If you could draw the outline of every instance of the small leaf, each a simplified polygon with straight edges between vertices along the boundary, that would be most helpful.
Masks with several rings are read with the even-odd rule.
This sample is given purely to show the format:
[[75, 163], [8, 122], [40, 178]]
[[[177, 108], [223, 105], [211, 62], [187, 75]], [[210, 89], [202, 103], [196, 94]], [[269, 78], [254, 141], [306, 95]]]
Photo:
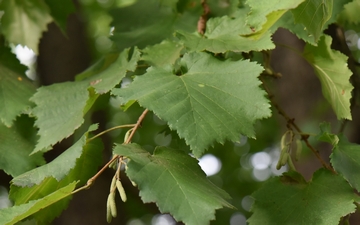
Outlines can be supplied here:
[[[40, 138], [33, 153], [35, 153], [51, 146], [65, 138], [70, 136], [84, 121], [83, 116], [86, 112], [85, 108], [90, 108], [88, 104], [89, 97], [89, 93], [88, 89], [89, 83], [85, 81], [80, 82], [65, 82], [39, 88], [37, 92], [31, 99], [37, 105], [33, 110], [34, 115], [37, 117], [35, 124], [39, 129]], [[97, 97], [97, 95], [93, 95], [89, 102], [93, 103], [92, 99]]]
[[127, 71], [135, 71], [137, 64], [137, 62], [140, 58], [140, 52], [136, 47], [130, 56], [130, 49], [126, 49], [118, 56], [117, 60], [106, 69], [98, 74], [90, 78], [91, 80], [90, 84], [94, 87], [97, 93], [101, 94], [105, 93], [109, 91], [117, 85], [125, 76]]
[[134, 181], [138, 186], [140, 190], [140, 195], [144, 203], [155, 202], [162, 213], [171, 213], [177, 221], [182, 221], [186, 224], [199, 225], [209, 224], [209, 221], [215, 219], [215, 210], [224, 207], [232, 207], [225, 199], [229, 198], [228, 194], [210, 182], [198, 164], [197, 160], [186, 154], [184, 152], [164, 147], [156, 147], [153, 156], [136, 144], [131, 144], [127, 145], [117, 145], [114, 149], [114, 153], [128, 157], [130, 160], [127, 164], [128, 168], [126, 172], [130, 179]]
[[176, 129], [180, 137], [184, 138], [191, 147], [195, 156], [199, 157], [209, 145], [215, 141], [223, 143], [226, 139], [238, 142], [240, 133], [254, 138], [254, 130], [253, 125], [256, 120], [270, 116], [270, 111], [268, 101], [264, 96], [265, 92], [259, 88], [260, 81], [256, 78], [263, 69], [255, 63], [244, 61], [233, 62], [229, 61], [221, 61], [206, 53], [189, 53], [182, 58], [180, 63], [185, 71], [183, 75], [179, 76], [174, 75], [171, 67], [161, 68], [153, 67], [147, 70], [146, 74], [138, 77], [126, 88], [113, 90], [114, 94], [123, 98], [123, 103], [132, 100], [137, 100], [143, 106], [153, 111], [160, 118], [168, 122], [171, 129]]
[[31, 96], [35, 93], [35, 86], [28, 79], [25, 75], [26, 68], [17, 60], [15, 55], [11, 53], [9, 48], [0, 47], [0, 109], [0, 118], [3, 123], [8, 127], [12, 126], [13, 122], [18, 115], [26, 110], [26, 108], [31, 106], [32, 104], [29, 100]]
[[325, 123], [325, 122], [320, 124], [320, 130], [321, 130], [320, 134], [317, 135], [316, 138], [321, 141], [327, 142], [334, 146], [338, 144], [339, 140], [338, 136], [332, 133], [331, 130], [330, 123]]
[[304, 50], [304, 56], [313, 67], [321, 83], [323, 95], [330, 104], [335, 112], [338, 119], [342, 119], [342, 118], [351, 120], [350, 104], [351, 94], [353, 87], [349, 80], [352, 74], [347, 65], [347, 57], [339, 52], [331, 49], [332, 38], [328, 36], [322, 36], [317, 47], [307, 44]]
[[142, 49], [143, 54], [141, 58], [143, 60], [150, 64], [152, 66], [156, 66], [160, 67], [169, 64], [174, 64], [176, 60], [180, 57], [180, 53], [184, 47], [184, 46], [181, 45], [175, 42], [167, 40], [165, 40], [159, 44], [151, 46], [148, 47], [143, 50]]
[[292, 10], [296, 23], [300, 23], [305, 26], [309, 34], [313, 36], [316, 43], [318, 41], [325, 27], [326, 22], [330, 19], [332, 15], [333, 5], [333, 0], [306, 0], [295, 9]]
[[358, 172], [360, 169], [360, 145], [349, 142], [346, 137], [342, 135], [338, 144], [335, 146], [331, 155], [331, 163], [336, 171], [340, 173], [354, 188], [360, 191], [360, 175]]
[[324, 169], [315, 172], [311, 181], [307, 182], [303, 179], [301, 175], [295, 172], [286, 173], [282, 176], [273, 178], [269, 180], [257, 191], [253, 195], [255, 201], [252, 207], [253, 214], [248, 221], [250, 225], [273, 225], [286, 224], [301, 225], [305, 224], [328, 225], [338, 225], [340, 218], [355, 211], [355, 206], [353, 202], [356, 197], [352, 189], [348, 184], [341, 176], [332, 174], [331, 172]]
[[0, 210], [0, 224], [8, 225], [12, 225], [43, 209], [71, 195], [71, 193], [75, 188], [76, 182], [74, 182], [48, 195], [43, 198], [31, 201], [28, 203], [21, 205], [3, 209]]
[[41, 153], [35, 154], [29, 156], [35, 145], [35, 141], [31, 139], [31, 136], [37, 132], [33, 126], [33, 121], [29, 118], [22, 117], [17, 120], [13, 126], [9, 128], [0, 123], [0, 168], [13, 177], [17, 176], [45, 163]]
[[347, 22], [351, 23], [356, 24], [360, 23], [360, 18], [358, 14], [360, 10], [360, 0], [353, 0], [353, 1], [345, 5], [343, 10], [340, 14], [339, 17], [339, 21], [344, 22], [346, 21]]
[[29, 171], [14, 178], [12, 181], [13, 184], [19, 186], [28, 186], [30, 187], [37, 184], [41, 183], [45, 178], [50, 177], [54, 177], [58, 181], [64, 178], [68, 174], [71, 169], [75, 167], [77, 159], [82, 155], [83, 151], [83, 147], [86, 143], [86, 139], [89, 131], [90, 132], [97, 129], [97, 125], [92, 125], [89, 129], [77, 142], [64, 152], [51, 162], [42, 166]]
[[0, 1], [0, 10], [3, 10], [5, 12], [1, 19], [1, 30], [4, 35], [9, 42], [15, 44], [20, 44], [24, 46], [27, 46], [33, 50], [38, 55], [38, 44], [43, 32], [47, 30], [47, 26], [52, 20], [48, 7], [43, 0], [28, 0], [24, 1], [14, 0], [9, 1]]

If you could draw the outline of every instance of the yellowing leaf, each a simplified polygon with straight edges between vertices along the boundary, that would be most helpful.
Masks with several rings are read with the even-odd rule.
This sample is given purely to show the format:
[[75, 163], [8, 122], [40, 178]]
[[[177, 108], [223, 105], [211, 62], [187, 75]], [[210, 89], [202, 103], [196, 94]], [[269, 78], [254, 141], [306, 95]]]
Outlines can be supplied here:
[[313, 67], [321, 83], [323, 95], [331, 105], [339, 120], [343, 118], [351, 120], [350, 104], [351, 94], [353, 87], [349, 80], [352, 74], [347, 65], [347, 57], [339, 52], [331, 49], [331, 37], [327, 36], [322, 36], [317, 47], [307, 44], [304, 50], [304, 56]]

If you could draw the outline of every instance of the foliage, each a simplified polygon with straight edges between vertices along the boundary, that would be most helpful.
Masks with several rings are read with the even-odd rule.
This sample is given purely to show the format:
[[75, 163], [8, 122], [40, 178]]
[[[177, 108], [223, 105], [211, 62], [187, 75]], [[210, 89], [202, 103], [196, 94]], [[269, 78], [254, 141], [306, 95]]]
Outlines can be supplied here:
[[[116, 189], [123, 201], [131, 202], [123, 176], [127, 176], [138, 189], [143, 203], [155, 203], [161, 213], [170, 213], [175, 220], [188, 224], [223, 224], [237, 210], [249, 216], [240, 203], [244, 196], [251, 194], [254, 201], [248, 224], [344, 224], [358, 206], [360, 186], [358, 171], [360, 167], [359, 145], [349, 142], [344, 132], [347, 120], [355, 119], [354, 109], [357, 105], [359, 89], [356, 54], [347, 47], [344, 30], [352, 28], [360, 21], [355, 12], [360, 4], [358, 0], [320, 0], [272, 1], [237, 0], [107, 1], [79, 1], [80, 13], [87, 22], [89, 29], [88, 38], [105, 38], [112, 43], [111, 48], [97, 52], [98, 61], [71, 81], [44, 86], [39, 86], [25, 75], [26, 69], [16, 58], [11, 49], [16, 44], [27, 46], [39, 55], [38, 44], [49, 23], [55, 22], [65, 34], [68, 15], [77, 11], [72, 1], [22, 0], [4, 1], [0, 2], [1, 25], [0, 70], [0, 169], [13, 178], [10, 184], [10, 199], [14, 201], [14, 206], [0, 210], [0, 224], [13, 224], [31, 217], [39, 224], [48, 224], [67, 207], [73, 195], [92, 186], [107, 167], [115, 169], [106, 206], [108, 223], [117, 216]], [[287, 29], [306, 43], [303, 52], [297, 52], [312, 68], [319, 81], [324, 99], [331, 108], [337, 120], [343, 123], [338, 133], [333, 132], [329, 123], [323, 123], [313, 139], [284, 111], [272, 95], [273, 87], [268, 83], [282, 76], [270, 66], [271, 56], [278, 44], [272, 39], [279, 28]], [[237, 164], [279, 141], [278, 167], [288, 165], [290, 170], [261, 184], [253, 182], [245, 164]], [[308, 181], [297, 171], [293, 161], [306, 156], [310, 151], [322, 166]], [[220, 158], [224, 165], [218, 175], [206, 176], [197, 161], [208, 152]], [[53, 149], [56, 144], [70, 137], [74, 139], [73, 144], [49, 163], [44, 160], [44, 154]], [[117, 135], [110, 136], [112, 151], [112, 159], [102, 166], [103, 143], [100, 137], [118, 129]], [[106, 129], [90, 120], [99, 108], [106, 112]], [[314, 147], [318, 142], [328, 142], [333, 148], [328, 160]], [[285, 133], [275, 121], [278, 113], [285, 119]], [[308, 150], [303, 152], [301, 141], [306, 145]], [[330, 30], [336, 29], [335, 36]]]

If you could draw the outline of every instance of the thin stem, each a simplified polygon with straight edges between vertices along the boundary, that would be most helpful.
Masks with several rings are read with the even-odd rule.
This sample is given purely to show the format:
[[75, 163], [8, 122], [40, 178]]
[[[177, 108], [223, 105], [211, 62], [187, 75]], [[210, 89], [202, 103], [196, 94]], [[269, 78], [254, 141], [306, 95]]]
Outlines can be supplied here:
[[113, 158], [102, 167], [96, 174], [87, 181], [86, 185], [84, 185], [84, 186], [77, 189], [72, 192], [72, 194], [74, 194], [82, 190], [87, 189], [91, 186], [94, 182], [108, 167], [111, 163], [119, 158], [119, 156]]
[[131, 127], [133, 127], [137, 124], [128, 124], [126, 125], [121, 125], [113, 127], [103, 131], [88, 139], [87, 138], [87, 142], [89, 142], [98, 137], [106, 133], [116, 129], [126, 128]]
[[[140, 126], [148, 111], [148, 109], [145, 109], [138, 119], [137, 123], [136, 124], [126, 125], [117, 126], [109, 129], [100, 133], [88, 140], [89, 141], [105, 133], [115, 129], [127, 127], [133, 127], [131, 133], [127, 139], [124, 143], [125, 144], [131, 143], [130, 142], [136, 131]], [[112, 159], [105, 164], [96, 174], [87, 181], [86, 185], [83, 186], [73, 191], [72, 194], [74, 194], [82, 190], [88, 189], [94, 182], [115, 160], [118, 160], [123, 156], [115, 155]]]
[[123, 143], [126, 144], [127, 144], [131, 142], [131, 140], [133, 137], [136, 131], [141, 125], [141, 123], [145, 117], [148, 112], [148, 109], [145, 109], [138, 119], [137, 123], [136, 123], [134, 127], [133, 125], [133, 128], [129, 136], [125, 142]]
[[263, 79], [260, 78], [263, 84], [264, 90], [268, 93], [269, 97], [270, 100], [272, 104], [277, 110], [280, 115], [284, 117], [287, 122], [287, 125], [290, 126], [294, 127], [296, 130], [301, 136], [301, 140], [305, 142], [306, 146], [312, 151], [321, 163], [323, 167], [333, 172], [334, 173], [336, 173], [333, 168], [324, 161], [317, 150], [308, 142], [309, 135], [303, 133], [299, 127], [294, 121], [294, 119], [289, 117], [281, 107], [275, 101], [273, 97], [274, 97], [270, 92], [265, 83]]

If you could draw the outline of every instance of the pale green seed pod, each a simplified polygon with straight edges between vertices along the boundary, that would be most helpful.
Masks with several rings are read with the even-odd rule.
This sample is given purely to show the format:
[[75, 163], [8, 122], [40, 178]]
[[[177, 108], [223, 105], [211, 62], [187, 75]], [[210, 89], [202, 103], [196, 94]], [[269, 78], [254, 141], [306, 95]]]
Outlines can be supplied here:
[[116, 179], [117, 181], [116, 176], [113, 176], [110, 187], [110, 193], [113, 192], [114, 192], [116, 185]]
[[127, 201], [127, 197], [124, 189], [120, 180], [117, 180], [116, 182], [116, 186], [119, 193], [122, 201], [125, 202]]
[[277, 164], [276, 169], [278, 170], [283, 166], [285, 166], [289, 156], [290, 156], [286, 149], [286, 146], [281, 152], [280, 157]]
[[109, 205], [110, 211], [113, 218], [114, 216], [114, 219], [117, 215], [117, 211], [115, 199], [115, 193], [113, 192], [109, 194], [108, 197], [107, 201], [107, 205]]
[[111, 205], [107, 204], [106, 219], [108, 223], [111, 223], [112, 219], [111, 211], [110, 206]]

